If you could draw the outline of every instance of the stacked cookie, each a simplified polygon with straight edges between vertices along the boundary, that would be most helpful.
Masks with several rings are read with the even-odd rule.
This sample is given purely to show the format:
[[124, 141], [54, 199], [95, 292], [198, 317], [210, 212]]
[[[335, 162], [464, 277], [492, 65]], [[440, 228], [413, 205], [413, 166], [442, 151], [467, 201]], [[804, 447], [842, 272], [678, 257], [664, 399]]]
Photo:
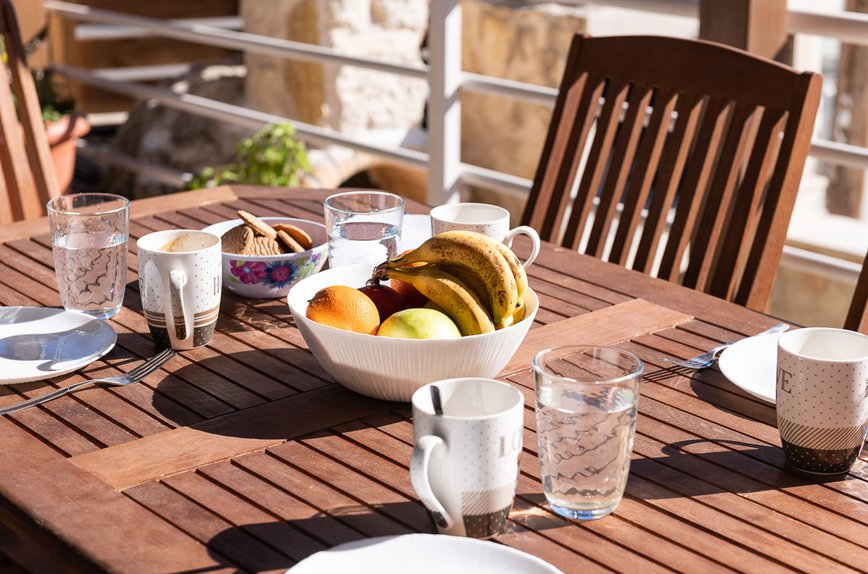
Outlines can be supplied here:
[[243, 210], [238, 210], [237, 215], [245, 223], [226, 232], [222, 237], [222, 248], [224, 252], [245, 255], [276, 255], [304, 251], [312, 248], [312, 239], [303, 229], [291, 224], [281, 223], [272, 227], [252, 214]]

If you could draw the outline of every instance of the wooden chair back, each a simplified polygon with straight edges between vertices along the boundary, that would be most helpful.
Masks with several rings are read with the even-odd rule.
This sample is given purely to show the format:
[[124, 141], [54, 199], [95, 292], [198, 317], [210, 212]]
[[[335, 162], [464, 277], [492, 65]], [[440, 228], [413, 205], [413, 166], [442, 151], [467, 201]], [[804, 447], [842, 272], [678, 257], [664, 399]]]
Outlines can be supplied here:
[[0, 224], [41, 216], [45, 214], [45, 205], [48, 200], [60, 194], [42, 118], [41, 109], [31, 71], [28, 67], [14, 8], [10, 0], [0, 0], [0, 33], [5, 51], [5, 59], [8, 70], [8, 81], [0, 81], [0, 187]]
[[754, 308], [766, 309], [808, 149], [820, 96], [821, 76], [811, 73], [800, 73], [778, 63], [715, 43], [663, 37], [592, 37], [577, 35], [573, 40], [559, 94], [522, 223], [536, 228], [544, 239]]
[[868, 335], [868, 256], [867, 254], [860, 274], [844, 325], [845, 329], [861, 332]]

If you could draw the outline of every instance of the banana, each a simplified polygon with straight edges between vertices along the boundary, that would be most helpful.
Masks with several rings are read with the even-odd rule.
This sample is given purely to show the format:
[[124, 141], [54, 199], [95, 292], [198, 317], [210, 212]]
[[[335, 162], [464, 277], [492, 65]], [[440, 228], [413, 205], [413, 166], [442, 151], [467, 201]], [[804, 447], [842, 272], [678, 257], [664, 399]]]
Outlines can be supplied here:
[[494, 331], [494, 326], [483, 305], [468, 286], [459, 279], [440, 269], [432, 266], [414, 269], [387, 268], [382, 271], [387, 277], [411, 283], [418, 290], [441, 308], [455, 323], [463, 336], [480, 334]]
[[512, 272], [516, 282], [518, 298], [522, 299], [528, 286], [528, 280], [526, 272], [522, 263], [509, 247], [502, 243], [493, 241], [494, 246], [499, 250], [506, 260]]
[[521, 262], [511, 249], [502, 243], [486, 235], [462, 230], [456, 230], [456, 234], [468, 234], [468, 237], [476, 237], [486, 242], [501, 253], [507, 262], [514, 276], [519, 300], [523, 297], [528, 285], [528, 280], [526, 272]]
[[526, 311], [526, 307], [525, 303], [522, 298], [517, 305], [515, 310], [513, 314], [508, 318], [504, 322], [503, 326], [498, 328], [505, 328], [513, 325], [522, 321], [525, 317]]
[[478, 298], [486, 309], [490, 309], [490, 304], [487, 290], [485, 285], [477, 274], [466, 268], [455, 265], [440, 265], [439, 267], [444, 271], [454, 276], [466, 285]]
[[399, 268], [412, 263], [423, 262], [461, 266], [476, 274], [485, 286], [492, 319], [495, 325], [503, 325], [504, 321], [514, 312], [518, 297], [516, 281], [508, 263], [502, 254], [486, 240], [484, 235], [471, 232], [448, 231], [430, 238], [414, 250], [387, 261], [389, 268]]

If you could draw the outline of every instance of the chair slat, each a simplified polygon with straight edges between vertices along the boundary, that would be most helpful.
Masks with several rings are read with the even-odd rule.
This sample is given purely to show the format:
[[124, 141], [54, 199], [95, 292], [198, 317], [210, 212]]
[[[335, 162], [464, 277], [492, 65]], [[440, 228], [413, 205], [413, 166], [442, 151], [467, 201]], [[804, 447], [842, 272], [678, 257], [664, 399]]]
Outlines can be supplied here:
[[[522, 221], [540, 229], [544, 238], [621, 264], [764, 310], [769, 297], [810, 139], [810, 130], [818, 108], [821, 78], [733, 48], [709, 42], [650, 36], [592, 38], [578, 35], [574, 38], [543, 155]], [[575, 138], [589, 138], [591, 147], [582, 166], [583, 143]], [[602, 112], [595, 118], [591, 110], [602, 95]], [[654, 96], [637, 87], [625, 95], [624, 86], [652, 87]], [[568, 202], [579, 169], [576, 200]], [[652, 108], [650, 118], [638, 110], [646, 104]], [[621, 113], [625, 97], [630, 98], [626, 113]], [[600, 92], [598, 80], [605, 78], [606, 89]], [[623, 205], [614, 225], [619, 202]], [[592, 201], [599, 194], [596, 212]]]
[[659, 165], [665, 140], [677, 101], [677, 94], [673, 89], [659, 90], [654, 93], [653, 110], [640, 142], [638, 154], [633, 165], [633, 171], [624, 200], [624, 205], [614, 239], [609, 261], [626, 266], [630, 250], [629, 246], [635, 234], [650, 193], [653, 179]]
[[702, 110], [703, 98], [698, 95], [680, 95], [677, 101], [676, 110], [678, 116], [671, 135], [667, 138], [653, 195], [632, 269], [647, 273], [651, 273], [660, 240], [665, 229], [667, 222], [683, 172]]
[[771, 169], [778, 155], [781, 140], [778, 136], [782, 132], [786, 114], [780, 110], [764, 109], [753, 140], [754, 153], [750, 156], [733, 209], [732, 216], [725, 230], [726, 235], [722, 242], [717, 263], [717, 270], [714, 274], [708, 287], [708, 292], [726, 299], [732, 298], [742, 278], [745, 262], [750, 246], [754, 240], [757, 222], [761, 211], [761, 206]]
[[866, 255], [863, 265], [845, 321], [844, 328], [868, 334], [868, 255]]
[[705, 290], [712, 269], [716, 262], [716, 256], [724, 235], [725, 223], [733, 223], [729, 215], [738, 180], [745, 160], [744, 154], [752, 134], [752, 121], [758, 112], [754, 105], [736, 103], [734, 111], [727, 126], [725, 139], [715, 169], [713, 179], [705, 198], [706, 208], [702, 210], [698, 225], [702, 232], [694, 234], [690, 247], [691, 252], [690, 263], [685, 273], [683, 284]]
[[564, 235], [562, 243], [574, 249], [578, 248], [588, 219], [588, 215], [592, 212], [593, 200], [601, 186], [606, 170], [619, 124], [622, 108], [629, 91], [629, 83], [609, 80], [604, 91], [604, 104], [596, 123], [596, 131], [578, 188]]
[[684, 177], [684, 183], [681, 187], [677, 210], [670, 231], [669, 240], [665, 248], [658, 275], [671, 281], [677, 281], [681, 273], [681, 264], [688, 244], [691, 240], [710, 181], [712, 172], [722, 143], [722, 138], [727, 121], [732, 110], [731, 102], [712, 97], [705, 105], [701, 122]]
[[610, 160], [598, 207], [585, 252], [602, 258], [605, 249], [609, 230], [614, 221], [618, 204], [620, 200], [633, 164], [639, 140], [647, 113], [647, 109], [653, 94], [651, 86], [633, 85], [630, 90], [625, 117], [619, 127], [613, 153]]
[[[48, 200], [60, 195], [41, 114], [41, 109], [30, 69], [27, 64], [19, 28], [11, 0], [0, 0], [0, 30], [4, 43], [12, 89], [4, 81], [0, 91], [0, 130], [4, 139], [0, 144], [0, 162], [6, 187], [8, 212], [0, 206], [0, 223], [42, 216], [45, 212], [45, 205]], [[10, 95], [14, 92], [15, 101]]]

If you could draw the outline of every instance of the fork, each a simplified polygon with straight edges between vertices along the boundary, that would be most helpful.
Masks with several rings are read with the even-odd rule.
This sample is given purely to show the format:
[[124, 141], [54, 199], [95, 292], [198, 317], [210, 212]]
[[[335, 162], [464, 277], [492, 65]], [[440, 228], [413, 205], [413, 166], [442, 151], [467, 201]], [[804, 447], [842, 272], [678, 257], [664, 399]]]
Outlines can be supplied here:
[[113, 377], [92, 379], [74, 384], [5, 408], [0, 408], [0, 415], [8, 414], [47, 402], [62, 396], [82, 387], [94, 384], [101, 383], [113, 386], [123, 386], [138, 382], [153, 373], [175, 356], [175, 351], [171, 349], [165, 349], [125, 374]]
[[[700, 370], [710, 367], [713, 363], [718, 353], [739, 341], [734, 341], [722, 344], [696, 357], [684, 360], [673, 359], [661, 356], [661, 360], [669, 362], [681, 367], [696, 370]], [[776, 333], [784, 331], [789, 328], [789, 324], [781, 323], [773, 326], [753, 336], [757, 336]]]

